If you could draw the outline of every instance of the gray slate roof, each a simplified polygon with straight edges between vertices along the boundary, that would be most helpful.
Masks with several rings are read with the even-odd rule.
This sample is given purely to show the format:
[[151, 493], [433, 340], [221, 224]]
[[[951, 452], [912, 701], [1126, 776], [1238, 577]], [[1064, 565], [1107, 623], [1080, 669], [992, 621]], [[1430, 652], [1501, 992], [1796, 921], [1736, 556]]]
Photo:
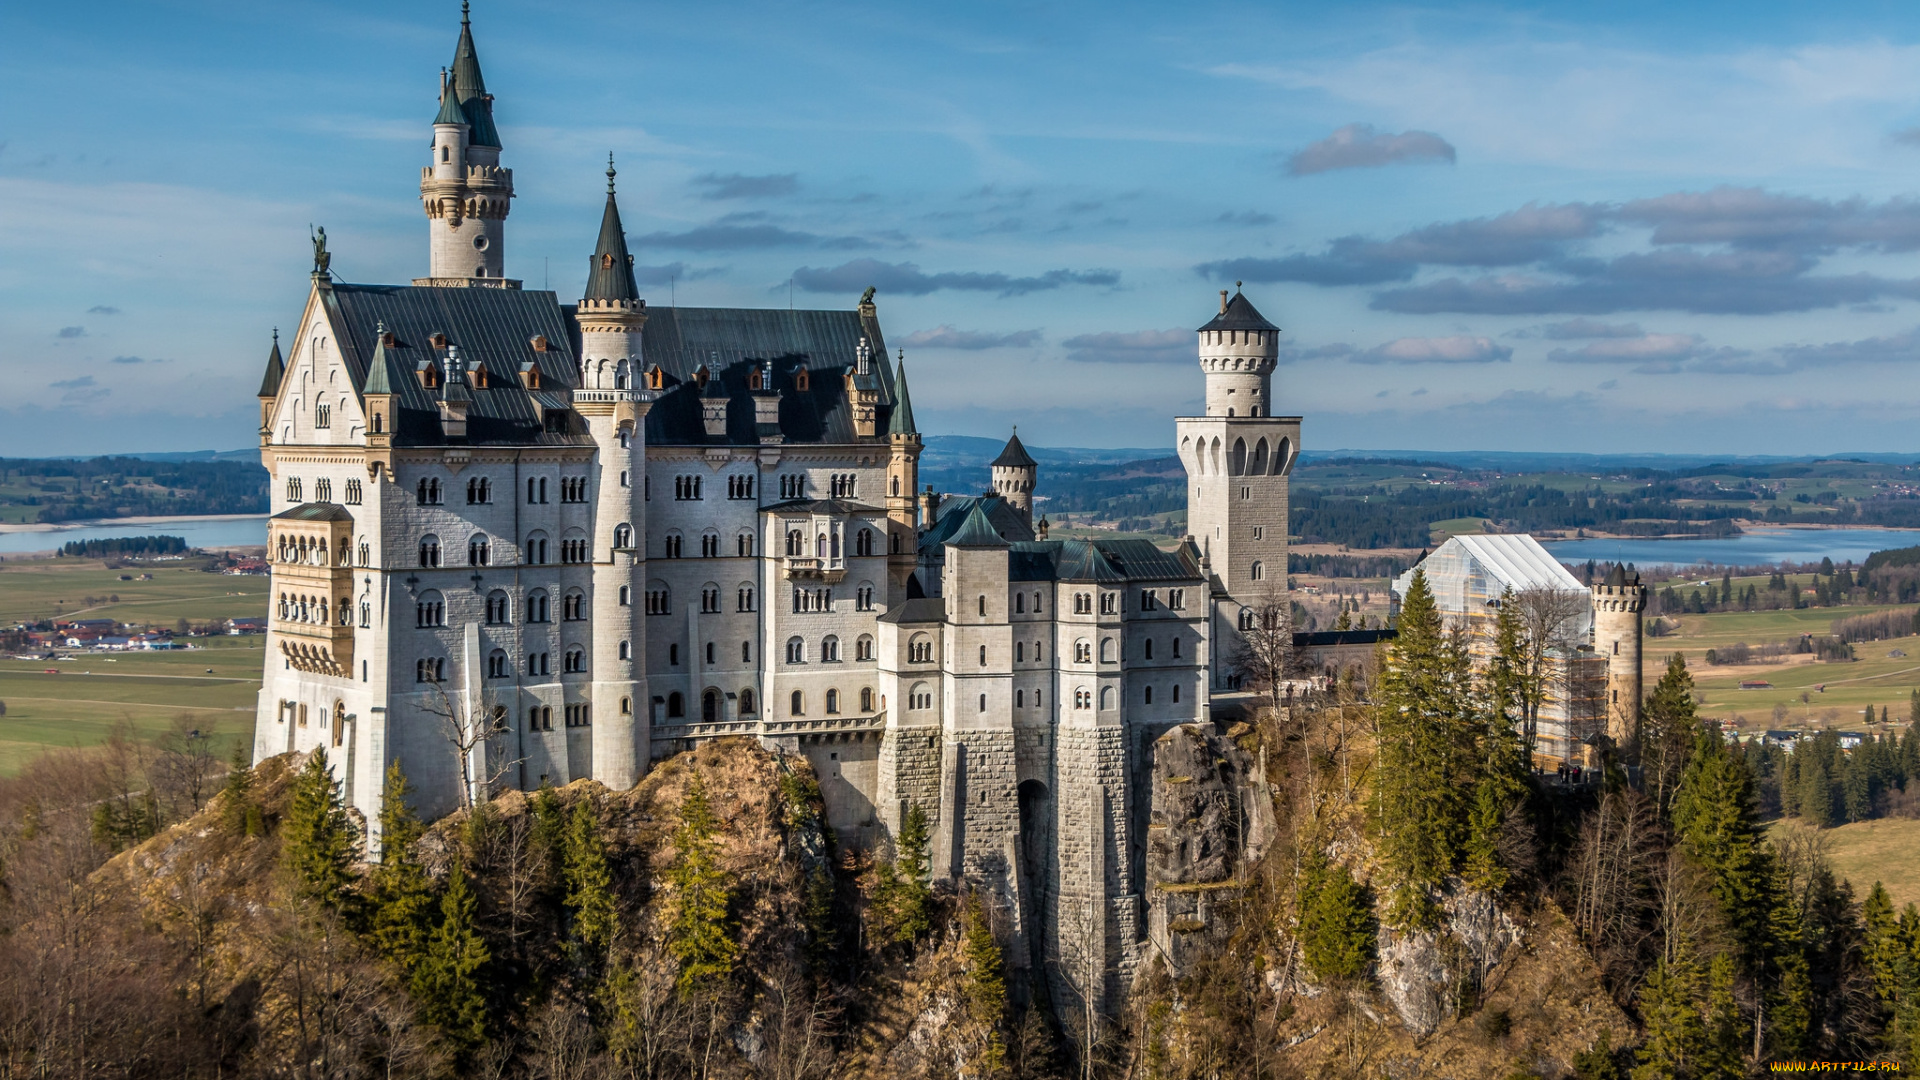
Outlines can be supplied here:
[[991, 463], [990, 467], [1034, 468], [1038, 463], [1032, 458], [1018, 438], [1016, 430], [998, 457]]
[[627, 248], [614, 190], [615, 171], [610, 158], [607, 171], [608, 189], [602, 224], [595, 251], [591, 259], [590, 272], [585, 298], [595, 300], [635, 300], [639, 295], [632, 269], [632, 259]]
[[353, 521], [351, 514], [341, 506], [331, 503], [307, 502], [272, 516], [274, 520], [301, 521]]
[[994, 528], [980, 502], [976, 501], [967, 511], [959, 526], [945, 540], [946, 545], [963, 548], [1004, 548], [1010, 545]]
[[452, 68], [453, 77], [458, 82], [460, 103], [471, 127], [469, 141], [472, 145], [499, 148], [501, 144], [492, 116], [492, 98], [486, 92], [472, 36], [468, 12], [463, 4], [462, 27]]
[[[394, 394], [393, 439], [394, 446], [440, 445], [446, 442], [439, 415], [439, 395], [421, 386], [416, 372], [421, 361], [443, 365], [445, 350], [431, 347], [432, 335], [442, 332], [468, 363], [486, 367], [489, 388], [469, 387], [468, 442], [477, 445], [532, 445], [586, 443], [585, 431], [546, 432], [533, 396], [523, 389], [518, 375], [524, 363], [536, 364], [546, 387], [571, 387], [577, 380], [570, 321], [551, 291], [340, 284], [323, 290], [323, 300], [342, 334], [342, 352], [356, 386], [366, 386], [369, 365], [376, 353], [377, 329], [382, 323], [395, 337], [395, 345], [382, 351], [390, 362], [386, 375]], [[545, 336], [549, 350], [534, 351], [533, 337]]]
[[1198, 329], [1202, 332], [1213, 330], [1278, 330], [1279, 328], [1267, 321], [1241, 293], [1236, 292], [1226, 305], [1224, 310], [1207, 324]]
[[1096, 581], [1117, 583], [1139, 581], [1181, 580], [1201, 581], [1205, 579], [1188, 546], [1169, 552], [1144, 539], [1029, 541], [1011, 544], [1010, 579], [1017, 581]]
[[277, 397], [281, 385], [284, 380], [285, 366], [279, 344], [277, 329], [274, 334], [273, 344], [266, 365], [259, 393], [259, 397]]
[[915, 597], [893, 606], [876, 621], [894, 623], [939, 623], [944, 617], [944, 601], [937, 597]]
[[[844, 378], [856, 363], [859, 340], [864, 336], [876, 357], [886, 350], [877, 319], [866, 319], [856, 310], [805, 310], [694, 308], [651, 308], [643, 332], [644, 363], [661, 367], [665, 386], [646, 419], [648, 445], [753, 445], [759, 442], [749, 377], [755, 368], [771, 365], [771, 388], [780, 391], [779, 426], [786, 443], [856, 443]], [[726, 434], [716, 437], [706, 435], [698, 385], [692, 376], [704, 364], [721, 384], [728, 401]], [[895, 390], [887, 364], [874, 364], [884, 409], [893, 408]], [[807, 369], [811, 386], [804, 392], [795, 389], [797, 371]], [[884, 434], [890, 415], [877, 427]]]

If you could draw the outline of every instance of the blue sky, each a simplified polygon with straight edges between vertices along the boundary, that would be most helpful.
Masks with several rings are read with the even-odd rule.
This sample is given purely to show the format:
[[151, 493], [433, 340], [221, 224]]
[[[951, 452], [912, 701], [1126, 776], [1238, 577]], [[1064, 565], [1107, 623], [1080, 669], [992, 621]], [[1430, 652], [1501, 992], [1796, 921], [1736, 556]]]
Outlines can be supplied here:
[[[1305, 416], [1309, 447], [1774, 453], [1907, 450], [1920, 401], [1920, 9], [1873, 3], [1832, 11], [1750, 4], [1401, 5], [569, 4], [481, 0], [474, 30], [518, 195], [507, 228], [507, 273], [576, 298], [597, 228], [606, 152], [618, 155], [623, 212], [651, 304], [782, 306], [847, 306], [874, 283], [890, 345], [906, 348], [919, 421], [929, 433], [994, 435], [1019, 422], [1039, 445], [1162, 446], [1201, 392], [1191, 333], [1235, 279], [1287, 335], [1276, 401]], [[416, 197], [439, 77], [458, 36], [458, 3], [170, 3], [6, 6], [0, 30], [0, 455], [227, 448], [254, 441], [255, 391], [272, 327], [292, 324], [305, 298], [309, 223], [326, 225], [341, 278], [394, 283], [425, 272], [426, 225]]]

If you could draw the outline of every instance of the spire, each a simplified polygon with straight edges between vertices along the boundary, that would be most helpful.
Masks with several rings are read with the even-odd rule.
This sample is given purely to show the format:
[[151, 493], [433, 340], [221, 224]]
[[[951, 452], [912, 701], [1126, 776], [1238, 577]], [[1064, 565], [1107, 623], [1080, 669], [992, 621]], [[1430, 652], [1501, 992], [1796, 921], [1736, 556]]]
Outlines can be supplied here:
[[1018, 437], [1016, 427], [1012, 436], [999, 456], [991, 463], [990, 467], [1029, 468], [1037, 467], [1037, 463], [1027, 452]]
[[383, 321], [376, 326], [376, 346], [371, 359], [363, 391], [363, 395], [389, 395], [393, 393], [389, 371], [386, 341], [388, 334]]
[[463, 0], [461, 32], [452, 68], [453, 80], [458, 88], [458, 100], [470, 119], [472, 130], [470, 139], [471, 145], [500, 148], [500, 140], [492, 119], [491, 98], [486, 91], [472, 36], [468, 4]]
[[1222, 289], [1222, 304], [1220, 313], [1200, 330], [1260, 330], [1271, 331], [1280, 329], [1264, 318], [1237, 289], [1229, 300]]
[[616, 172], [610, 152], [607, 171], [608, 191], [600, 233], [591, 262], [589, 280], [584, 299], [600, 301], [629, 301], [638, 299], [638, 292], [619, 214], [614, 187]]
[[904, 368], [904, 355], [902, 351], [898, 363], [895, 379], [896, 400], [891, 414], [888, 435], [917, 435], [917, 429], [914, 418]]
[[285, 373], [285, 366], [279, 343], [278, 331], [276, 327], [273, 332], [273, 343], [267, 363], [258, 397], [266, 398], [277, 398]]
[[444, 124], [463, 125], [472, 128], [472, 122], [460, 102], [457, 91], [457, 77], [443, 82], [440, 109], [434, 121], [435, 125]]

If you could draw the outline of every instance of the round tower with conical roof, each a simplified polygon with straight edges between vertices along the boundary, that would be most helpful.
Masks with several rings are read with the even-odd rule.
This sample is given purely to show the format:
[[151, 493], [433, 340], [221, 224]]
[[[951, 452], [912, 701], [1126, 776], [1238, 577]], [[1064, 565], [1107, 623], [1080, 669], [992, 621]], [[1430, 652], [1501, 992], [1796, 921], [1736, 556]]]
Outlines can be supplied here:
[[1018, 437], [1016, 428], [1000, 454], [991, 464], [991, 489], [1019, 512], [1031, 528], [1033, 493], [1037, 480], [1037, 463], [1025, 449]]
[[519, 287], [519, 282], [504, 278], [504, 224], [513, 194], [511, 170], [500, 168], [500, 140], [492, 112], [493, 98], [486, 91], [473, 40], [467, 4], [463, 3], [461, 31], [452, 68], [442, 72], [439, 113], [435, 116], [431, 163], [421, 170], [420, 192], [430, 229], [429, 276], [415, 280], [416, 285]]
[[1264, 318], [1242, 294], [1236, 291], [1231, 297], [1222, 289], [1219, 315], [1199, 329], [1199, 361], [1205, 375], [1205, 412], [1207, 416], [1236, 417], [1272, 416], [1271, 376], [1277, 364], [1279, 329]]

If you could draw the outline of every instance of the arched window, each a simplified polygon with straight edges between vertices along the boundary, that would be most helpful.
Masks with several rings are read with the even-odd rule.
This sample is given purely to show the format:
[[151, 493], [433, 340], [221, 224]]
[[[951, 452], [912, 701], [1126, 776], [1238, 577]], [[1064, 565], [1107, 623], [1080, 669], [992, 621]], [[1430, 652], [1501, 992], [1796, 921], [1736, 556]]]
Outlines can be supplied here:
[[631, 643], [625, 640], [621, 640], [618, 646], [618, 659], [625, 661], [631, 659]]
[[720, 694], [718, 690], [709, 687], [702, 695], [702, 722], [712, 723], [720, 720]]
[[739, 694], [740, 712], [742, 716], [750, 716], [756, 712], [756, 700], [752, 688], [743, 688]]
[[419, 557], [418, 562], [419, 566], [425, 568], [439, 567], [440, 563], [440, 544], [436, 535], [428, 534], [419, 541], [418, 553]]
[[856, 555], [863, 556], [871, 556], [873, 552], [873, 534], [870, 529], [862, 528], [856, 535]]
[[582, 621], [588, 617], [585, 602], [585, 597], [582, 590], [575, 588], [568, 591], [563, 598], [563, 621]]
[[751, 612], [755, 610], [755, 590], [751, 584], [742, 583], [737, 586], [736, 595], [737, 611], [744, 612]]
[[1016, 689], [1016, 707], [1024, 707], [1025, 701], [1025, 693], [1023, 689]]
[[469, 566], [482, 567], [489, 565], [489, 538], [483, 534], [477, 534], [469, 540]]
[[1249, 572], [1250, 579], [1255, 581], [1262, 580], [1264, 575], [1264, 569], [1263, 564], [1259, 561], [1255, 561], [1250, 565]]
[[550, 621], [549, 595], [544, 590], [534, 590], [528, 594], [526, 604], [525, 621], [531, 623], [545, 623]]
[[987, 695], [983, 693], [978, 696], [978, 712], [983, 713], [987, 711]]
[[494, 590], [488, 594], [486, 605], [486, 622], [491, 625], [500, 625], [509, 621], [509, 599], [507, 594], [500, 590]]
[[856, 641], [856, 661], [872, 661], [875, 657], [874, 640], [871, 635], [861, 634]]
[[436, 591], [429, 590], [420, 594], [416, 602], [416, 625], [423, 628], [430, 627], [438, 627], [444, 625], [445, 610], [443, 597]]
[[1147, 660], [1153, 659], [1153, 643], [1150, 638], [1143, 641], [1143, 658]]
[[908, 697], [908, 710], [924, 710], [932, 707], [932, 695], [927, 682], [913, 684]]
[[1150, 686], [1145, 686], [1143, 694], [1143, 703], [1151, 706], [1153, 697], [1153, 688]]
[[631, 586], [623, 585], [618, 588], [618, 606], [631, 606]]
[[822, 662], [838, 662], [840, 658], [839, 642], [837, 636], [829, 635], [822, 640], [820, 658]]
[[799, 664], [805, 662], [805, 646], [802, 638], [796, 636], [788, 639], [786, 646], [786, 662], [790, 664]]
[[791, 693], [790, 708], [790, 714], [796, 716], [804, 715], [804, 699], [802, 691], [796, 690]]
[[874, 697], [872, 688], [866, 687], [861, 689], [859, 700], [859, 710], [863, 713], [869, 713], [873, 711], [873, 707]]
[[839, 695], [837, 689], [830, 689], [826, 691], [825, 702], [825, 712], [830, 715], [839, 713]]
[[502, 650], [496, 649], [491, 651], [488, 658], [488, 678], [504, 678], [510, 675], [508, 655]]
[[1101, 640], [1100, 649], [1101, 662], [1106, 663], [1111, 663], [1114, 659], [1114, 642], [1112, 638], [1105, 638]]
[[1080, 639], [1075, 642], [1074, 649], [1074, 659], [1076, 663], [1090, 663], [1092, 659], [1092, 645], [1087, 639]]
[[663, 537], [663, 557], [671, 559], [677, 559], [682, 557], [683, 547], [683, 537], [678, 532], [672, 532]]
[[669, 718], [683, 718], [685, 714], [684, 696], [676, 690], [668, 695], [666, 705], [666, 713]]
[[567, 650], [564, 657], [564, 673], [580, 673], [586, 671], [585, 654], [579, 646], [570, 646]]
[[984, 594], [978, 595], [978, 614], [983, 617], [987, 615], [987, 600]]
[[929, 635], [923, 633], [912, 636], [909, 643], [909, 663], [930, 663], [933, 659], [933, 642]]
[[530, 534], [525, 541], [523, 547], [523, 561], [529, 565], [545, 565], [548, 561], [548, 539], [545, 533], [537, 531]]
[[1103, 687], [1101, 690], [1101, 700], [1100, 709], [1105, 710], [1112, 708], [1113, 692], [1112, 687]]
[[702, 587], [701, 600], [701, 612], [706, 613], [716, 613], [720, 611], [720, 590], [717, 584], [709, 582]]
[[1015, 614], [1021, 614], [1025, 613], [1025, 593], [1017, 593], [1015, 599]]
[[789, 530], [786, 535], [785, 554], [789, 557], [799, 557], [803, 555], [803, 543], [802, 534], [797, 530]]
[[626, 523], [617, 524], [613, 532], [613, 548], [623, 550], [632, 548], [633, 531], [631, 525]]

